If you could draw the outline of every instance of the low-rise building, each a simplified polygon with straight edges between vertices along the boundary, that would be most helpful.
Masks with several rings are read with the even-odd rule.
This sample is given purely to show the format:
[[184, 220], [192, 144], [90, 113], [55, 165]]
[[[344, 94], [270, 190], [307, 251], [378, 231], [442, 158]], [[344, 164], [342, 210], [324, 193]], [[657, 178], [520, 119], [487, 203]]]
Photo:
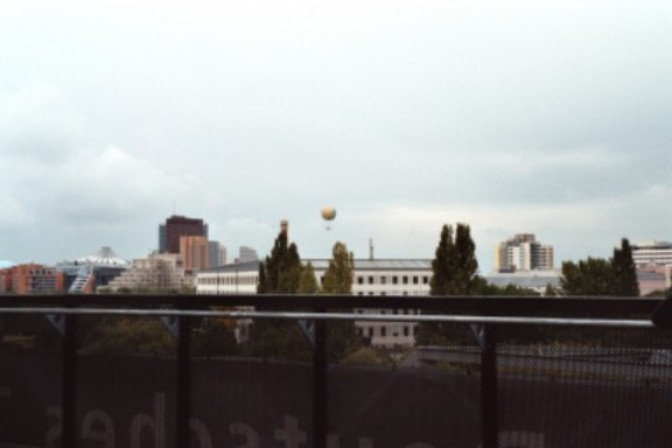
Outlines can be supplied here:
[[486, 282], [499, 287], [504, 287], [511, 285], [532, 290], [542, 295], [546, 292], [548, 286], [555, 288], [559, 288], [562, 275], [560, 270], [535, 270], [533, 271], [511, 272], [504, 272], [494, 273], [485, 277]]
[[0, 293], [27, 294], [39, 294], [60, 293], [64, 293], [64, 275], [55, 268], [33, 263], [22, 264], [0, 271]]
[[132, 260], [132, 266], [110, 282], [108, 286], [111, 290], [116, 291], [122, 288], [134, 289], [143, 288], [162, 290], [180, 290], [184, 288], [193, 286], [194, 282], [193, 276], [187, 274], [183, 266], [182, 258], [179, 254], [165, 253], [152, 253], [146, 258]]
[[[425, 296], [429, 294], [432, 271], [431, 260], [396, 259], [381, 260], [373, 259], [354, 260], [354, 272], [352, 289], [353, 295], [364, 296], [384, 296], [388, 295], [407, 296]], [[196, 289], [198, 294], [213, 294], [217, 295], [236, 294], [256, 294], [259, 277], [259, 261], [252, 261], [244, 263], [233, 264], [203, 271], [196, 274]], [[412, 323], [378, 322], [357, 321], [356, 324], [359, 334], [373, 346], [389, 348], [410, 346], [414, 345], [416, 325]], [[304, 265], [311, 262], [317, 279], [321, 285], [330, 260], [303, 260]], [[394, 310], [385, 308], [375, 309], [355, 309], [355, 313], [380, 314], [416, 314], [413, 309]]]

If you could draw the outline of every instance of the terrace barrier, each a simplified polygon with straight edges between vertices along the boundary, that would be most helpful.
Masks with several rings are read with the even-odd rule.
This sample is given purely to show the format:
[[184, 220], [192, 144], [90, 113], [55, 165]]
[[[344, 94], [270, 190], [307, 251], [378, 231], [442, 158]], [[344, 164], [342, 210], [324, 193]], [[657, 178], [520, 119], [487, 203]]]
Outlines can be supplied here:
[[0, 447], [249, 447], [387, 448], [492, 447], [668, 447], [672, 441], [672, 334], [653, 327], [649, 319], [658, 299], [581, 298], [277, 296], [188, 296], [67, 295], [63, 296], [0, 296]]

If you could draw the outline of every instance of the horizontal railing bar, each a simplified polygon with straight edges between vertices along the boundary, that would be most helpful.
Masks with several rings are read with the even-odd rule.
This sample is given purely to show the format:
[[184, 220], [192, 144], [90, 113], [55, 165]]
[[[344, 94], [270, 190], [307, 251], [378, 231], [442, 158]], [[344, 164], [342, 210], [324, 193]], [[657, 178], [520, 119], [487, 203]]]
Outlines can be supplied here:
[[234, 311], [208, 310], [135, 309], [103, 309], [81, 308], [43, 308], [13, 307], [11, 308], [0, 308], [0, 314], [51, 314], [62, 315], [158, 317], [179, 317], [183, 316], [207, 318], [211, 317], [241, 319], [280, 319], [303, 320], [339, 320], [373, 322], [422, 322], [517, 325], [569, 326], [635, 328], [654, 328], [653, 322], [647, 320], [625, 319], [571, 318], [496, 316], [459, 315], [418, 315], [338, 313]]

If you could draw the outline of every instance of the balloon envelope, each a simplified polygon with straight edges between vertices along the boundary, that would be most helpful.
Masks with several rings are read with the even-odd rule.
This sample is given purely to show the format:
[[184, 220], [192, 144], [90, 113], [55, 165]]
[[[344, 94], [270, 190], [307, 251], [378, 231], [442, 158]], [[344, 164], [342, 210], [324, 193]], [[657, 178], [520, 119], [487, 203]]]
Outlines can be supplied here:
[[323, 207], [321, 211], [321, 215], [323, 219], [329, 221], [333, 220], [336, 216], [336, 212], [335, 208], [331, 207]]

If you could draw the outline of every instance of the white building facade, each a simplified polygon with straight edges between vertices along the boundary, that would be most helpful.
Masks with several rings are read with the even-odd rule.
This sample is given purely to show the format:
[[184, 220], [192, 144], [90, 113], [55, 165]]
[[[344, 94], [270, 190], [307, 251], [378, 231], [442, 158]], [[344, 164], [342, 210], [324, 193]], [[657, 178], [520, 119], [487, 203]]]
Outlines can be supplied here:
[[[403, 259], [377, 260], [363, 259], [354, 261], [355, 269], [352, 288], [354, 296], [424, 296], [429, 295], [432, 272], [431, 260], [409, 260]], [[232, 294], [256, 294], [258, 282], [259, 261], [235, 264], [199, 272], [196, 278], [197, 294], [223, 295]], [[416, 324], [401, 322], [372, 322], [356, 321], [356, 326], [360, 335], [370, 342], [371, 346], [388, 348], [412, 346], [415, 342]], [[355, 309], [355, 313], [412, 315], [417, 312], [412, 309], [367, 309]], [[317, 280], [321, 284], [330, 260], [304, 260], [303, 264], [312, 263]]]
[[554, 255], [553, 246], [549, 245], [543, 245], [537, 241], [534, 234], [517, 234], [512, 238], [495, 246], [494, 266], [494, 270], [501, 273], [510, 272], [540, 270], [549, 271], [554, 269]]

